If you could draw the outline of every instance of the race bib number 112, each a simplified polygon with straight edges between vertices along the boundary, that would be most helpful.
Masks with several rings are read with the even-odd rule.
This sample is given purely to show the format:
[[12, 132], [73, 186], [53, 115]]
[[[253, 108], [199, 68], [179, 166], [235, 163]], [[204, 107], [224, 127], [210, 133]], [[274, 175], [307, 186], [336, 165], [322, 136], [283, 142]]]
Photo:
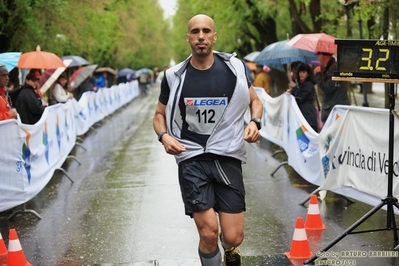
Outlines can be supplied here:
[[221, 118], [228, 103], [228, 97], [213, 97], [211, 98], [185, 98], [184, 100], [186, 108], [186, 121], [188, 125], [188, 129], [193, 132], [200, 134], [208, 135], [212, 132], [214, 128]]

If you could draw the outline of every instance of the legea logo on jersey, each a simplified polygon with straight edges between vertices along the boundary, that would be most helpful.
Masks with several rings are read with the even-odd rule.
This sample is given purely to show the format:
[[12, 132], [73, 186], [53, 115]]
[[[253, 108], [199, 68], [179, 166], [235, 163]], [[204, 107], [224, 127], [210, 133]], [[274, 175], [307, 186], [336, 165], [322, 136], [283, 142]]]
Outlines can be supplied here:
[[219, 98], [185, 98], [185, 102], [186, 106], [226, 106], [227, 104], [227, 97], [221, 97]]

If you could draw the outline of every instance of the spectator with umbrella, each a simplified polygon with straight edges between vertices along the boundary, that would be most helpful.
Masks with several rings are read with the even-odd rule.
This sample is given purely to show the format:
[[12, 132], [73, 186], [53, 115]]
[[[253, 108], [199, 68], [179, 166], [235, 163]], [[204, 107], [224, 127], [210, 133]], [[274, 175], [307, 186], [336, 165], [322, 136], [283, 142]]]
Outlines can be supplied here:
[[253, 86], [256, 87], [260, 87], [264, 89], [266, 93], [270, 95], [271, 89], [271, 80], [269, 74], [264, 71], [264, 67], [265, 66], [257, 64], [256, 67], [255, 73], [256, 73], [255, 79], [253, 83]]
[[16, 102], [16, 106], [21, 122], [25, 124], [29, 124], [33, 125], [39, 121], [45, 109], [45, 107], [40, 97], [36, 92], [36, 89], [38, 85], [39, 81], [34, 73], [29, 73], [26, 77], [25, 82], [20, 93], [19, 94]]
[[314, 86], [316, 83], [313, 77], [313, 71], [311, 67], [304, 63], [298, 65], [295, 76], [297, 77], [295, 86], [286, 91], [294, 96], [300, 110], [302, 114], [312, 128], [318, 133], [317, 125], [317, 121], [316, 110], [314, 106], [313, 102], [315, 98], [315, 91]]
[[[96, 91], [101, 88], [104, 88], [108, 86], [108, 73], [112, 75], [111, 78], [114, 79], [114, 78], [117, 74], [115, 70], [109, 67], [100, 67], [95, 70], [95, 73], [100, 73], [100, 74], [99, 78], [98, 76], [95, 82]], [[113, 83], [112, 81], [111, 84]]]
[[95, 82], [94, 86], [96, 87], [96, 91], [101, 88], [103, 88], [107, 87], [107, 81], [108, 73], [104, 71], [105, 72], [101, 72], [100, 76], [95, 80]]
[[95, 80], [92, 76], [93, 73], [97, 66], [96, 64], [87, 66], [80, 68], [73, 73], [69, 79], [69, 82], [72, 87], [74, 96], [76, 100], [79, 100], [83, 94], [84, 93], [88, 91], [95, 91], [95, 89], [94, 84]]
[[17, 114], [16, 108], [12, 108], [11, 101], [6, 93], [6, 87], [9, 81], [9, 73], [7, 69], [4, 65], [0, 65], [0, 121], [3, 120], [11, 119], [12, 118], [16, 118]]
[[126, 83], [128, 81], [128, 77], [134, 74], [135, 72], [135, 71], [129, 68], [125, 68], [117, 72], [117, 84], [122, 83]]
[[[13, 105], [15, 105], [19, 95], [23, 88], [23, 85], [21, 85], [16, 88], [10, 88], [9, 91], [9, 95]], [[41, 77], [41, 70], [39, 69], [34, 68], [30, 69], [29, 73], [32, 73], [40, 82]], [[35, 91], [37, 95], [41, 98], [43, 104], [44, 104], [43, 95], [43, 94], [40, 89], [40, 83], [36, 86]]]
[[350, 105], [348, 94], [348, 86], [347, 82], [336, 82], [332, 80], [332, 77], [337, 68], [337, 64], [335, 58], [330, 53], [322, 52], [318, 52], [318, 58], [320, 62], [320, 67], [315, 68], [315, 79], [320, 88], [323, 92], [322, 112], [322, 116], [321, 118], [322, 122], [326, 121], [330, 113], [335, 105]]
[[82, 96], [85, 92], [92, 91], [96, 91], [96, 87], [94, 86], [95, 80], [95, 78], [91, 76], [89, 76], [72, 92], [74, 92], [74, 96], [77, 101], [79, 101]]
[[321, 65], [314, 70], [315, 76], [315, 81], [323, 92], [322, 114], [321, 121], [325, 122], [334, 106], [339, 104], [342, 105], [349, 105], [350, 103], [348, 95], [348, 86], [347, 82], [338, 82], [331, 80], [337, 67], [337, 63], [333, 55], [337, 53], [337, 46], [335, 43], [335, 37], [324, 33], [314, 33], [310, 34], [298, 34], [288, 41], [287, 44], [294, 47], [307, 50], [318, 54], [318, 59]]
[[50, 104], [61, 103], [65, 103], [69, 99], [73, 98], [73, 95], [66, 92], [65, 87], [67, 83], [67, 76], [65, 72], [63, 72], [58, 78], [53, 89], [52, 88], [52, 93], [49, 94], [51, 95], [50, 98], [49, 102]]
[[[39, 81], [40, 81], [42, 74], [41, 70], [36, 68], [34, 68], [30, 70], [30, 73], [33, 73]], [[43, 94], [40, 89], [38, 85], [35, 92], [41, 97], [39, 98], [43, 99]]]

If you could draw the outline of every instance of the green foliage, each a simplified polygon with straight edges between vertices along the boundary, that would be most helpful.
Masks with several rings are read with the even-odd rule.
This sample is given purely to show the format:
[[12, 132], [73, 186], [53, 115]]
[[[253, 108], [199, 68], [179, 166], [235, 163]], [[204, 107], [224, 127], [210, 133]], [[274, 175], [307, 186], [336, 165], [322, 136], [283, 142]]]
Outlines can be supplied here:
[[[109, 66], [115, 68], [129, 67], [135, 69], [157, 66], [167, 65], [172, 57], [177, 62], [184, 60], [190, 53], [190, 49], [185, 40], [187, 32], [187, 23], [192, 16], [201, 13], [209, 15], [215, 20], [218, 39], [214, 50], [237, 53], [240, 58], [255, 50], [261, 50], [270, 43], [292, 37], [297, 34], [322, 31], [340, 38], [360, 38], [359, 20], [361, 19], [363, 38], [378, 38], [388, 35], [390, 39], [398, 37], [398, 26], [399, 0], [381, 0], [377, 1], [361, 0], [358, 5], [345, 6], [338, 1], [308, 0], [289, 0], [285, 1], [273, 0], [178, 0], [178, 9], [176, 15], [170, 20], [164, 20], [162, 10], [157, 0], [140, 1], [136, 0], [37, 0], [33, 1], [21, 0], [0, 0], [0, 52], [15, 51], [27, 52], [34, 50], [38, 44], [42, 50], [54, 52], [60, 56], [67, 55], [80, 55], [100, 66]], [[169, 28], [172, 23], [173, 29]]]
[[167, 22], [163, 20], [163, 11], [156, 0], [139, 1], [135, 0], [38, 0], [34, 1], [18, 0], [0, 0], [0, 52], [17, 51], [25, 52], [34, 50], [38, 44], [43, 51], [50, 51], [60, 56], [67, 55], [79, 55], [100, 66], [108, 66], [121, 69], [126, 67], [135, 68], [161, 66], [168, 63], [171, 57], [170, 40], [170, 30]]

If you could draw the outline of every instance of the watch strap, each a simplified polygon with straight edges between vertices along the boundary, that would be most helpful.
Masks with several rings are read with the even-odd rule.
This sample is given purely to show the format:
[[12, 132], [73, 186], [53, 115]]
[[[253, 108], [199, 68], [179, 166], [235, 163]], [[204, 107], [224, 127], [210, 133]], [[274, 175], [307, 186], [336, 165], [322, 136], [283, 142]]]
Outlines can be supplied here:
[[250, 122], [254, 122], [256, 125], [258, 130], [262, 129], [261, 128], [261, 119], [259, 118], [252, 118], [250, 121]]
[[163, 132], [159, 134], [158, 137], [158, 141], [162, 143], [162, 138], [166, 133], [167, 135], [167, 132]]

